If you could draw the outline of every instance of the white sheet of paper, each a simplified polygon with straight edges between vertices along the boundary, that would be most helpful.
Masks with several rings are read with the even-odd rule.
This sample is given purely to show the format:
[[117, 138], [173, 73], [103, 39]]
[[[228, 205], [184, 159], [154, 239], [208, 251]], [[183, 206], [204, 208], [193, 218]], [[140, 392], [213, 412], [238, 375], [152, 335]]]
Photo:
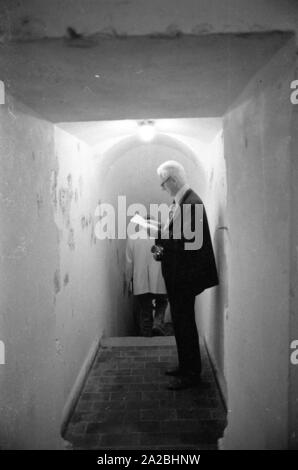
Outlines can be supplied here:
[[158, 231], [157, 226], [151, 224], [140, 215], [139, 214], [135, 214], [132, 218], [130, 222], [137, 224], [146, 229], [148, 229], [149, 228], [152, 232], [156, 232]]
[[131, 222], [136, 224], [139, 225], [140, 225], [146, 228], [148, 224], [146, 220], [140, 215], [138, 214], [136, 214], [132, 217]]

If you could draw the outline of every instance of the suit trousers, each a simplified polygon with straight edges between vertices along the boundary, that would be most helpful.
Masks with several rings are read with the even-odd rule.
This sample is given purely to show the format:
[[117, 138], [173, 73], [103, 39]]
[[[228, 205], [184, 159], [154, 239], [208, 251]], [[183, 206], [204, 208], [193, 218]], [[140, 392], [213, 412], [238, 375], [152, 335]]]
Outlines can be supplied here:
[[201, 371], [201, 360], [199, 338], [195, 318], [195, 312], [194, 308], [195, 304], [195, 295], [191, 290], [185, 289], [168, 289], [168, 295], [171, 311], [174, 333], [176, 339], [179, 367], [186, 375], [200, 375]]

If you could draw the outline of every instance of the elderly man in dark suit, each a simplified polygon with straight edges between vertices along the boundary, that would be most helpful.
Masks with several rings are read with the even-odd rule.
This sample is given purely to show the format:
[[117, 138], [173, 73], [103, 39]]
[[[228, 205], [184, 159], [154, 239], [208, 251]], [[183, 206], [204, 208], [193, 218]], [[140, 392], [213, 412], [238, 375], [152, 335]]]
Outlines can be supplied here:
[[200, 385], [201, 361], [199, 339], [195, 319], [195, 297], [206, 289], [215, 286], [219, 283], [206, 212], [201, 199], [187, 184], [185, 171], [182, 165], [174, 161], [169, 161], [162, 164], [157, 170], [161, 183], [161, 187], [169, 193], [174, 199], [169, 219], [164, 228], [160, 230], [153, 250], [154, 256], [157, 261], [161, 260], [162, 272], [166, 285], [171, 311], [179, 363], [177, 369], [165, 371], [167, 375], [175, 377], [176, 381], [167, 388], [174, 390], [179, 390]]

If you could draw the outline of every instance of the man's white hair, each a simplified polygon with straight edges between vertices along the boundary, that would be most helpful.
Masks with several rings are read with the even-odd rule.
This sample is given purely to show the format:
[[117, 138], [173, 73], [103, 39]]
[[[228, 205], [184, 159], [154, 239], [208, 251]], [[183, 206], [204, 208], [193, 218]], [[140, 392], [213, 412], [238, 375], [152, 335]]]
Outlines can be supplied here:
[[179, 163], [176, 161], [167, 161], [163, 163], [157, 168], [157, 173], [160, 178], [164, 181], [171, 176], [175, 178], [179, 184], [183, 185], [185, 184], [187, 179], [185, 170], [183, 166]]

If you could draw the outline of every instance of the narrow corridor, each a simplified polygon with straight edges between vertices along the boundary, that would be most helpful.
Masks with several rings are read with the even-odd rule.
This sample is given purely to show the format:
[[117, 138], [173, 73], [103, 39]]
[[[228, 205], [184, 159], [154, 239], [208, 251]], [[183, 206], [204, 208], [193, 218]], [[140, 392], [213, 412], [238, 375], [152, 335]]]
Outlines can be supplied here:
[[172, 380], [164, 375], [164, 371], [177, 363], [175, 342], [173, 337], [138, 338], [107, 338], [97, 354], [91, 370], [66, 431], [64, 438], [70, 442], [74, 449], [192, 449], [217, 449], [217, 440], [222, 436], [225, 425], [226, 415], [206, 350], [202, 346], [203, 384], [200, 388], [180, 391], [168, 391], [165, 386]]

